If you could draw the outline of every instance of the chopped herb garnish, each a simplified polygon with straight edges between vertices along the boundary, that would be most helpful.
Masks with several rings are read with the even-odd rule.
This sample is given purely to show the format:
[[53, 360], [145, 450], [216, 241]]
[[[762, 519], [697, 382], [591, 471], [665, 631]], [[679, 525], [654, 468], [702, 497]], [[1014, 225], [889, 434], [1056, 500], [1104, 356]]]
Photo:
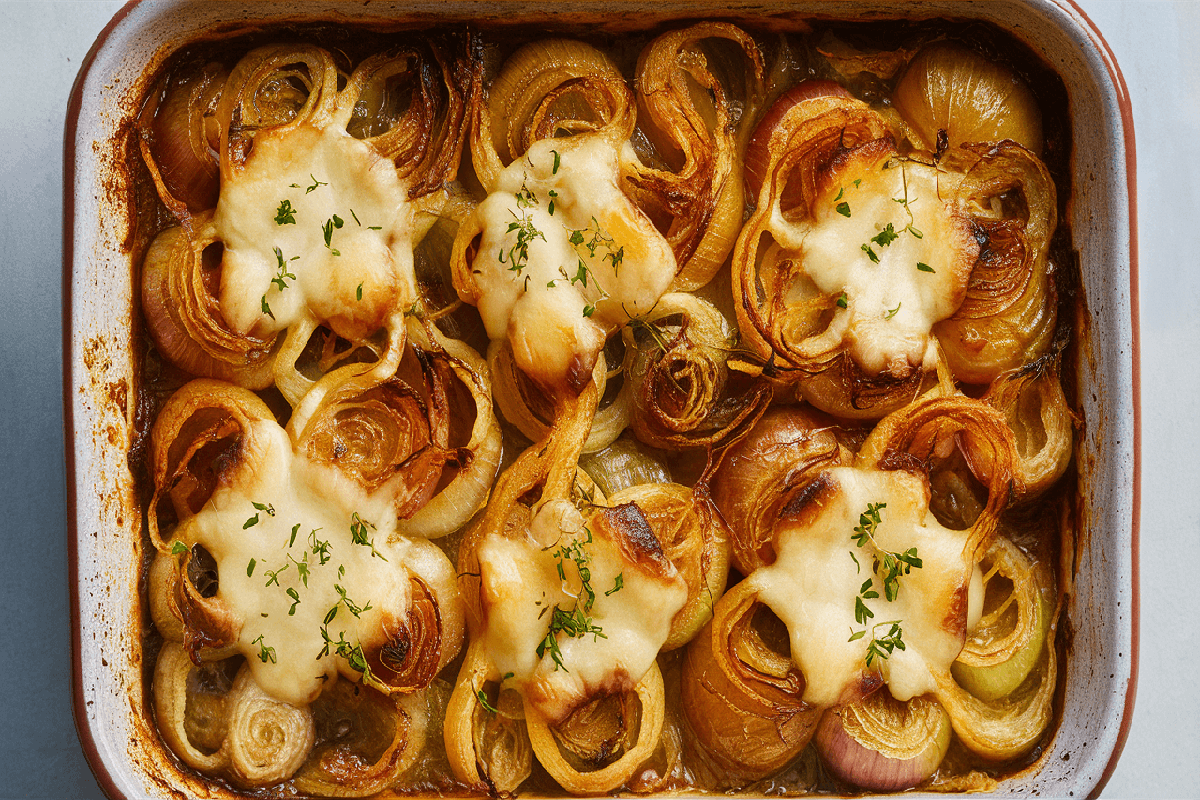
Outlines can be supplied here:
[[918, 262], [917, 267], [918, 271], [932, 273], [936, 272], [931, 266], [923, 262]]
[[341, 256], [338, 250], [331, 247], [331, 239], [334, 230], [342, 228], [344, 224], [343, 220], [335, 214], [325, 223], [323, 227], [324, 243], [327, 249], [329, 249], [334, 256]]
[[899, 238], [899, 234], [894, 230], [893, 224], [889, 222], [883, 230], [878, 233], [875, 237], [872, 237], [870, 241], [875, 243], [882, 247], [888, 246], [895, 240]]
[[268, 504], [265, 505], [257, 502], [252, 502], [252, 505], [257, 511], [251, 518], [247, 519], [243, 526], [243, 531], [259, 523], [260, 512], [265, 512], [269, 516], [275, 516], [275, 511], [272, 505]]
[[248, 563], [246, 573], [247, 577], [252, 577], [256, 566], [256, 559], [251, 558]]
[[358, 226], [359, 224], [360, 228], [362, 225], [353, 209], [351, 207], [350, 212], [352, 216], [352, 217]]
[[848, 308], [848, 296], [844, 291], [837, 299], [836, 304], [839, 308], [846, 309]]
[[353, 543], [371, 548], [372, 556], [380, 558], [386, 562], [388, 560], [377, 551], [373, 543], [373, 539], [368, 539], [368, 531], [372, 531], [376, 530], [375, 525], [368, 521], [362, 519], [356, 511], [352, 515], [352, 522], [350, 528]]
[[184, 542], [177, 540], [172, 543], [171, 552], [174, 556], [188, 552], [189, 548]]
[[310, 177], [314, 183], [307, 187], [303, 187], [296, 183], [290, 184], [290, 188], [305, 188], [306, 194], [310, 193], [320, 186], [328, 185], [329, 183], [317, 180], [310, 172]]
[[261, 298], [261, 308], [262, 312], [269, 316], [274, 320], [275, 318], [267, 301], [265, 294]]
[[288, 553], [288, 559], [296, 566], [298, 574], [304, 586], [307, 588], [308, 584], [308, 579], [310, 572], [308, 560], [308, 554], [306, 551], [299, 562]]
[[293, 526], [290, 537], [288, 547], [290, 548], [294, 545], [298, 531], [300, 527], [300, 523]]
[[837, 204], [835, 210], [841, 215], [849, 219], [852, 216], [850, 207], [848, 203], [844, 201]]
[[482, 688], [475, 691], [475, 693], [478, 701], [486, 710], [494, 714], [499, 713], [497, 709], [492, 706], [489, 702], [486, 694]]
[[[902, 629], [899, 620], [878, 623], [872, 627], [872, 640], [868, 648], [866, 659], [866, 664], [869, 668], [875, 659], [885, 660], [889, 658], [892, 652], [897, 649], [903, 651], [906, 647], [902, 639]], [[875, 637], [875, 629], [884, 625], [891, 625], [889, 631], [882, 637]]]
[[276, 663], [276, 654], [274, 648], [266, 646], [264, 640], [264, 635], [260, 635], [258, 638], [252, 641], [252, 645], [256, 644], [260, 644], [260, 651], [257, 655], [261, 662], [266, 663]]
[[363, 282], [360, 282], [357, 287], [356, 292], [356, 300], [361, 302], [363, 294]]
[[319, 565], [324, 566], [330, 559], [330, 542], [319, 540], [316, 535], [319, 529], [315, 529], [310, 532], [309, 539], [312, 554], [319, 556]]
[[338, 593], [342, 602], [354, 617], [358, 618], [364, 612], [372, 608], [370, 601], [361, 607], [355, 604], [348, 596], [346, 591], [342, 586], [335, 584], [334, 588]]
[[281, 250], [279, 247], [272, 248], [277, 258], [277, 274], [270, 282], [281, 292], [288, 288], [287, 279], [296, 280], [296, 275], [287, 270], [287, 264], [291, 261], [298, 260], [300, 256], [295, 256], [290, 259], [285, 259]]
[[559, 170], [560, 166], [560, 153], [556, 150], [552, 150], [554, 157], [552, 170], [552, 174], [556, 174]]
[[555, 200], [558, 196], [558, 193], [554, 190], [549, 190], [548, 195], [550, 198], [547, 209], [549, 215], [553, 216], [554, 212], [555, 204]]
[[296, 589], [289, 587], [286, 591], [287, 595], [292, 598], [293, 602], [288, 612], [288, 616], [294, 616], [296, 607], [300, 602], [300, 598]]
[[865, 243], [861, 245], [861, 250], [866, 253], [869, 259], [874, 263], [879, 263], [880, 259], [873, 249], [867, 244]]
[[264, 573], [267, 577], [267, 581], [264, 585], [269, 587], [273, 584], [279, 586], [279, 574], [287, 570], [289, 565], [285, 564], [277, 570], [271, 571], [267, 571]]
[[294, 215], [296, 210], [292, 205], [289, 199], [285, 199], [281, 201], [274, 219], [277, 225], [292, 224], [296, 222]]
[[509, 223], [506, 233], [516, 232], [516, 242], [507, 252], [508, 259], [506, 263], [504, 249], [499, 252], [498, 259], [501, 264], [509, 263], [508, 270], [520, 273], [526, 265], [528, 260], [528, 246], [534, 239], [539, 238], [546, 242], [544, 233], [535, 226], [532, 217], [522, 209], [521, 217], [517, 217], [513, 213], [514, 221]]
[[890, 320], [897, 314], [901, 307], [903, 303], [898, 303], [898, 305], [893, 309], [888, 310], [885, 315], [884, 320]]
[[605, 596], [610, 596], [623, 588], [623, 572], [616, 576], [614, 586], [613, 588], [605, 592]]

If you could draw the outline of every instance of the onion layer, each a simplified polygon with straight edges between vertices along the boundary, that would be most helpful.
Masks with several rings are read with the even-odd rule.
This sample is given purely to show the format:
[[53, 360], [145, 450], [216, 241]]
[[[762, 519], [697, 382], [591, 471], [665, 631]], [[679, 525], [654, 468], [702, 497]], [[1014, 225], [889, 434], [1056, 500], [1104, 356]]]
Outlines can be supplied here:
[[947, 713], [935, 699], [919, 696], [903, 703], [894, 699], [886, 689], [881, 689], [856, 703], [828, 710], [823, 716], [814, 740], [826, 766], [838, 777], [858, 787], [874, 791], [887, 792], [912, 788], [932, 775], [948, 751], [951, 737], [951, 728]]

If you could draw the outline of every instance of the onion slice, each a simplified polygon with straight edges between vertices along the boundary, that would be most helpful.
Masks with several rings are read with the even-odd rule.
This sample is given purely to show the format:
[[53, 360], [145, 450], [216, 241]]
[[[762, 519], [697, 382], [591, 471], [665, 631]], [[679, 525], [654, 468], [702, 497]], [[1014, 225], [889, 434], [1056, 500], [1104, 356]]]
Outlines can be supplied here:
[[951, 738], [951, 728], [948, 714], [936, 700], [922, 695], [904, 703], [894, 699], [886, 689], [880, 689], [858, 702], [825, 711], [813, 740], [828, 769], [841, 779], [861, 788], [879, 792], [900, 791], [914, 787], [931, 776], [947, 753]]

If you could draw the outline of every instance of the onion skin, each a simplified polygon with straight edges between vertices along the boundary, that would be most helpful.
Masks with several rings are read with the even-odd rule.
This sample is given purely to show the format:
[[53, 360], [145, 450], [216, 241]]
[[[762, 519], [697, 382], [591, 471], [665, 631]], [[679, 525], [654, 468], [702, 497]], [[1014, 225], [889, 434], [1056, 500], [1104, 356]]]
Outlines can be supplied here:
[[757, 199], [765, 178], [771, 158], [770, 149], [770, 140], [786, 114], [793, 107], [805, 101], [823, 98], [841, 98], [852, 99], [852, 95], [838, 83], [828, 80], [809, 79], [802, 81], [782, 94], [768, 109], [758, 123], [749, 141], [745, 158], [745, 181], [747, 191], [752, 198]]
[[945, 131], [948, 145], [953, 148], [967, 143], [1012, 140], [1039, 155], [1041, 150], [1042, 136], [1040, 112], [1035, 99], [1027, 86], [1008, 69], [961, 46], [940, 41], [925, 48], [910, 62], [894, 93], [893, 104], [909, 125], [919, 147], [931, 155], [938, 150], [938, 131]]
[[894, 700], [885, 688], [854, 704], [826, 711], [813, 739], [827, 768], [839, 778], [863, 789], [882, 792], [902, 791], [916, 786], [933, 774], [948, 751], [951, 735], [949, 716], [936, 700], [920, 696], [904, 703]]

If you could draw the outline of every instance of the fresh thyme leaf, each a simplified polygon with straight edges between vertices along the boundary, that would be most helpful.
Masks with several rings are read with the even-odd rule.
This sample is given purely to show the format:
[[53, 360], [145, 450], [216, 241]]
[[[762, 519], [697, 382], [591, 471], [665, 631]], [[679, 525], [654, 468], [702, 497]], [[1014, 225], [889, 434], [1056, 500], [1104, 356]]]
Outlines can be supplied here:
[[289, 616], [294, 616], [296, 607], [300, 602], [300, 598], [296, 589], [289, 587], [286, 591], [286, 593], [293, 601], [288, 613]]
[[268, 315], [274, 320], [275, 318], [272, 312], [264, 294], [261, 298], [261, 308], [262, 312]]
[[883, 230], [869, 240], [882, 247], [890, 245], [894, 241], [899, 238], [899, 234], [894, 229], [893, 223], [889, 222]]
[[844, 187], [840, 187], [837, 195], [834, 199], [835, 204], [843, 199], [842, 198], [844, 195]]
[[482, 688], [475, 691], [475, 693], [478, 701], [486, 710], [494, 714], [499, 713], [497, 709], [492, 706], [489, 702], [486, 694]]
[[290, 548], [294, 545], [298, 531], [300, 527], [300, 523], [296, 523], [293, 527], [291, 533], [288, 546]]
[[916, 229], [913, 225], [910, 224], [906, 226], [905, 230], [913, 236], [918, 239], [923, 239], [923, 234], [920, 230]]
[[931, 266], [923, 262], [918, 262], [917, 267], [918, 271], [932, 273], [936, 272]]
[[189, 548], [183, 541], [176, 540], [172, 543], [171, 552], [174, 556], [188, 552]]
[[352, 522], [350, 528], [353, 543], [371, 548], [372, 556], [380, 558], [386, 562], [388, 560], [377, 551], [373, 543], [373, 539], [368, 539], [368, 530], [372, 531], [376, 529], [374, 524], [362, 519], [356, 511], [352, 515]]
[[363, 282], [360, 282], [357, 287], [356, 292], [356, 300], [361, 302], [363, 294]]
[[[296, 561], [289, 553], [287, 557], [296, 566], [298, 574], [306, 589], [308, 585], [309, 570], [308, 557], [308, 553], [304, 552], [301, 561]], [[297, 530], [300, 525], [297, 525]]]
[[847, 218], [851, 218], [852, 215], [849, 203], [844, 201], [837, 204], [835, 208], [837, 213]]
[[246, 573], [247, 577], [252, 577], [256, 566], [256, 559], [251, 558], [248, 563]]
[[556, 150], [550, 150], [554, 155], [553, 165], [552, 170], [552, 174], [556, 174], [559, 170], [560, 166], [560, 153]]
[[312, 554], [318, 556], [320, 566], [324, 566], [330, 559], [330, 542], [319, 540], [316, 535], [319, 529], [313, 529], [309, 535], [309, 542]]
[[276, 663], [276, 654], [274, 648], [266, 646], [264, 640], [265, 635], [261, 635], [253, 641], [251, 645], [260, 644], [260, 651], [257, 655], [261, 662], [266, 663]]
[[320, 186], [328, 185], [327, 182], [318, 181], [310, 172], [310, 177], [314, 183], [307, 187], [303, 187], [296, 183], [290, 184], [290, 188], [305, 188], [306, 194], [310, 193]]
[[277, 570], [271, 571], [267, 571], [264, 573], [267, 577], [267, 581], [264, 585], [268, 587], [272, 585], [279, 585], [279, 574], [287, 570], [289, 565], [285, 563], [282, 567]]
[[890, 320], [897, 314], [901, 307], [903, 303], [898, 303], [898, 305], [893, 309], [888, 310], [884, 318], [886, 320]]
[[274, 219], [277, 225], [292, 224], [296, 222], [294, 215], [296, 210], [292, 205], [289, 199], [285, 199], [281, 201]]
[[874, 263], [878, 264], [880, 260], [878, 256], [873, 249], [867, 244], [865, 243], [861, 245], [861, 250], [866, 253], [869, 259]]
[[839, 308], [846, 309], [848, 308], [848, 296], [844, 291], [837, 299], [836, 304]]
[[623, 572], [616, 575], [614, 586], [613, 588], [605, 592], [605, 596], [610, 596], [623, 588]]

